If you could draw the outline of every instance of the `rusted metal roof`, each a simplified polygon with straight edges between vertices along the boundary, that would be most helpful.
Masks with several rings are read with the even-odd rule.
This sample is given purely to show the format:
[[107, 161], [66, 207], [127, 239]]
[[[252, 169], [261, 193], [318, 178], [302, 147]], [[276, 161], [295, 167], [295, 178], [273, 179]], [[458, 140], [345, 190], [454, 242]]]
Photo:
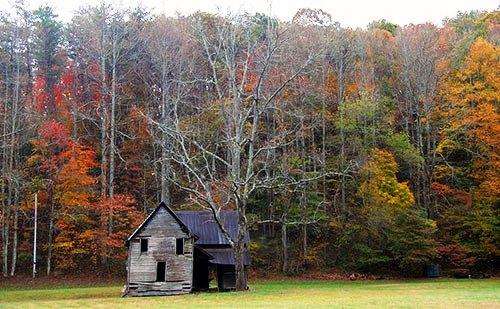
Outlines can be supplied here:
[[[213, 258], [208, 261], [213, 264], [230, 265], [235, 265], [235, 261], [233, 249], [231, 248], [204, 248], [205, 251], [210, 254]], [[250, 261], [251, 261], [250, 255], [247, 249], [245, 249], [243, 256], [244, 265], [250, 265]]]
[[[229, 245], [228, 241], [223, 234], [220, 228], [215, 221], [212, 213], [207, 211], [179, 211], [175, 212], [177, 216], [192, 233], [198, 236], [198, 240], [194, 243], [198, 245]], [[226, 211], [220, 213], [222, 224], [233, 240], [236, 239], [238, 228], [238, 215], [236, 211]], [[249, 236], [248, 233], [245, 237], [245, 243], [249, 244]]]

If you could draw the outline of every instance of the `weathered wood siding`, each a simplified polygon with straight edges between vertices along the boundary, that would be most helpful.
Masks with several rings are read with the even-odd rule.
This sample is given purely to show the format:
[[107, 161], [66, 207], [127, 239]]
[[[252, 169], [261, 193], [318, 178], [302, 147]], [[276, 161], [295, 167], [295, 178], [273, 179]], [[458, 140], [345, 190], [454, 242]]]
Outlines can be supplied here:
[[[193, 239], [181, 229], [180, 225], [170, 214], [166, 209], [160, 208], [154, 216], [130, 242], [129, 247], [128, 272], [128, 281], [127, 295], [163, 295], [185, 293], [190, 292], [192, 288], [193, 268]], [[166, 262], [166, 282], [156, 282], [157, 262]], [[184, 255], [176, 255], [176, 238], [184, 238]], [[148, 251], [141, 253], [140, 238], [148, 238]]]

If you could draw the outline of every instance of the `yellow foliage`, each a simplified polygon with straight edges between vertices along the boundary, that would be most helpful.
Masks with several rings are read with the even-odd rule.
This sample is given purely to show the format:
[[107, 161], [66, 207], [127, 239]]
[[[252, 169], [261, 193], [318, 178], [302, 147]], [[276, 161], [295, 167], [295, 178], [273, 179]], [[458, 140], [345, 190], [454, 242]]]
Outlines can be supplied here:
[[[492, 198], [500, 196], [500, 146], [499, 142], [500, 132], [500, 117], [499, 113], [500, 103], [500, 48], [489, 43], [482, 38], [478, 38], [472, 45], [461, 69], [457, 70], [444, 79], [440, 87], [441, 95], [447, 103], [442, 109], [442, 117], [448, 120], [448, 124], [442, 132], [445, 137], [437, 148], [438, 153], [450, 147], [471, 149], [474, 156], [471, 175], [478, 183], [478, 195], [482, 198]], [[452, 140], [457, 132], [463, 132], [467, 138], [463, 146]]]
[[398, 170], [398, 166], [392, 154], [382, 149], [374, 149], [371, 154], [370, 158], [363, 168], [362, 173], [363, 181], [359, 188], [359, 195], [363, 198], [365, 206], [376, 210], [393, 212], [405, 209], [409, 207], [415, 203], [414, 197], [406, 182], [402, 183], [397, 181], [396, 174]]

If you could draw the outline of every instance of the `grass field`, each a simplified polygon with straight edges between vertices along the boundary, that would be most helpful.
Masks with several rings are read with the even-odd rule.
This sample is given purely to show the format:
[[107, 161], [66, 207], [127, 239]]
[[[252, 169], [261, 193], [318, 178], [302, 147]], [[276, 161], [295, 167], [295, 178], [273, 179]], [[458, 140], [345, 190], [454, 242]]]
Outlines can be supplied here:
[[160, 297], [120, 298], [122, 286], [109, 284], [102, 286], [57, 286], [49, 288], [32, 288], [6, 287], [0, 288], [0, 308], [75, 308], [79, 307], [108, 308], [138, 308], [142, 309], [163, 307], [168, 308], [323, 308], [337, 307], [360, 308], [394, 307], [473, 308], [500, 308], [500, 279], [476, 280], [443, 280], [386, 281], [357, 281], [353, 282], [288, 280], [284, 281], [260, 281], [251, 283], [251, 290], [247, 292], [199, 293], [178, 296]]

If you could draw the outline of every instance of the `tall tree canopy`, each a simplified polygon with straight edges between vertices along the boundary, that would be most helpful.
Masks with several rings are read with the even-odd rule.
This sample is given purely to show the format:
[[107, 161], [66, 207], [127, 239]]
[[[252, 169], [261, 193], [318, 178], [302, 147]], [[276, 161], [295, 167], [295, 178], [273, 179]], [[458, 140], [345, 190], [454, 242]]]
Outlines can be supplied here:
[[246, 287], [246, 270], [243, 265], [244, 235], [250, 231], [254, 270], [294, 274], [321, 267], [350, 271], [387, 272], [419, 277], [427, 265], [440, 262], [445, 272], [456, 275], [493, 272], [499, 256], [500, 141], [500, 85], [499, 12], [465, 12], [445, 20], [443, 24], [397, 25], [385, 20], [374, 21], [365, 29], [344, 28], [325, 11], [301, 8], [289, 23], [263, 14], [212, 14], [200, 12], [187, 16], [169, 17], [142, 9], [118, 9], [107, 3], [79, 8], [68, 22], [62, 22], [49, 5], [30, 12], [19, 1], [11, 13], [0, 13], [0, 152], [1, 247], [3, 276], [31, 271], [34, 225], [34, 194], [38, 196], [38, 266], [45, 274], [85, 272], [124, 274], [125, 239], [161, 200], [175, 209], [209, 210], [225, 232], [220, 213], [228, 209], [238, 211], [238, 236], [223, 233], [235, 251], [238, 288]]

